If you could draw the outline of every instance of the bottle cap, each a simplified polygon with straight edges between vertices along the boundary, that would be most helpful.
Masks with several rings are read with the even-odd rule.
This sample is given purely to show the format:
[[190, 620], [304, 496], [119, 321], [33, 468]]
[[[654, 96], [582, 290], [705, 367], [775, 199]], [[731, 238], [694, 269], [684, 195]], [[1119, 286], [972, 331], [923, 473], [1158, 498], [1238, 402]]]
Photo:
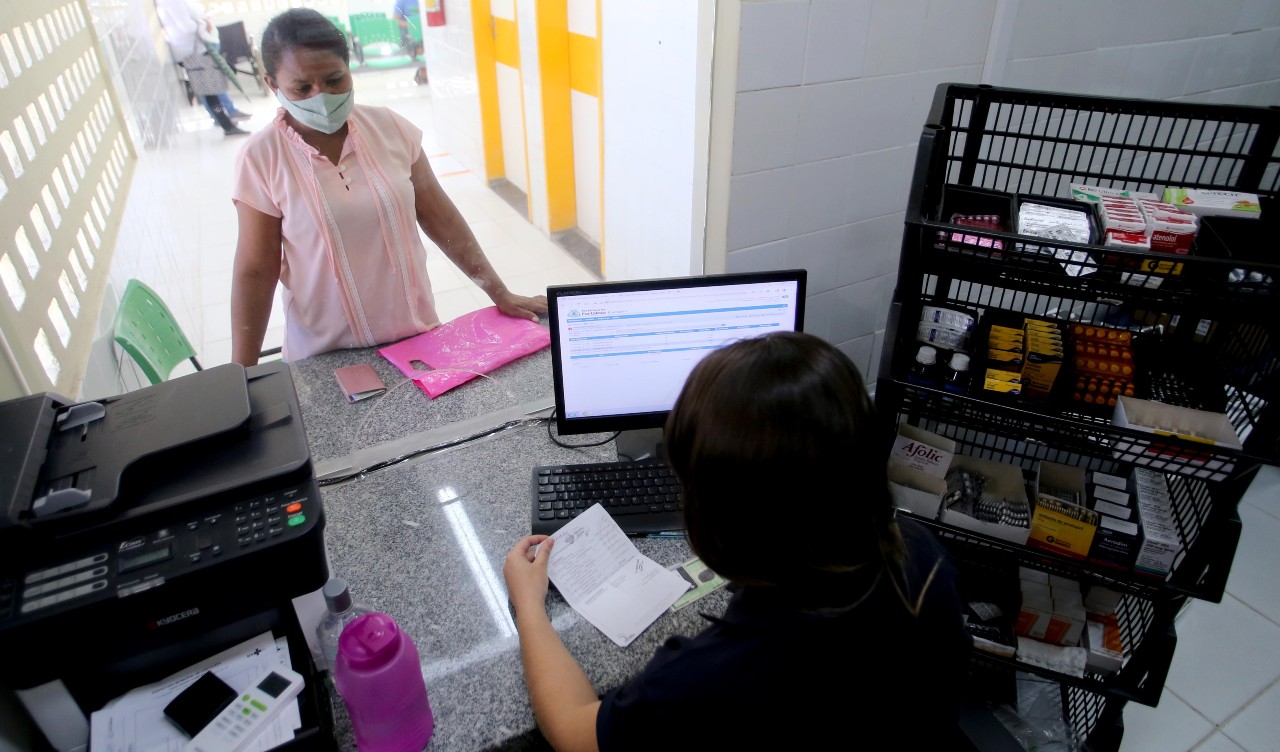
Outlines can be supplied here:
[[926, 365], [933, 365], [936, 361], [936, 350], [932, 346], [924, 345], [919, 348], [916, 358], [916, 362]]
[[339, 613], [350, 608], [352, 600], [347, 583], [341, 578], [334, 577], [327, 581], [323, 589], [324, 598], [329, 611]]
[[963, 353], [954, 353], [950, 361], [950, 367], [956, 371], [967, 371], [970, 363], [970, 356]]
[[339, 653], [353, 669], [364, 671], [376, 670], [390, 663], [396, 656], [402, 640], [402, 635], [398, 626], [391, 617], [382, 613], [374, 612], [357, 617], [344, 628], [339, 639]]

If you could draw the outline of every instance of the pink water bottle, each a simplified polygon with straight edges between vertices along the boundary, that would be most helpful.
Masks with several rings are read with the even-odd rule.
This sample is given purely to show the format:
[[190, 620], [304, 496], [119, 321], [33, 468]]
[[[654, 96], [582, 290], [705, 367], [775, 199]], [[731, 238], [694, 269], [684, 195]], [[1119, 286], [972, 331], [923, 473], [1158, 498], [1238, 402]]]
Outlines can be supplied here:
[[417, 649], [409, 636], [386, 614], [374, 612], [360, 616], [345, 626], [339, 639], [339, 648], [334, 671], [335, 685], [347, 708], [353, 727], [356, 745], [361, 752], [420, 752], [426, 747], [434, 728], [434, 719], [428, 700]]

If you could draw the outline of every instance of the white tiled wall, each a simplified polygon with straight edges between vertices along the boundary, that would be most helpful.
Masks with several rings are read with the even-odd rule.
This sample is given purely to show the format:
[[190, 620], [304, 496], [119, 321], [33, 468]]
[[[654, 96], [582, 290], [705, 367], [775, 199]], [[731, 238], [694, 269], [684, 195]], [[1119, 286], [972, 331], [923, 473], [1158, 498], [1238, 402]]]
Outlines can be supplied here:
[[691, 247], [690, 228], [702, 224], [693, 211], [699, 200], [695, 193], [696, 83], [699, 49], [698, 27], [700, 4], [686, 0], [656, 0], [645, 3], [603, 3], [601, 20], [604, 157], [604, 276], [609, 279], [631, 279], [687, 275], [697, 268], [693, 256], [701, 249]]
[[442, 147], [477, 175], [485, 175], [483, 134], [476, 80], [476, 58], [472, 27], [471, 0], [455, 0], [448, 5], [448, 24], [424, 28], [424, 55], [429, 73], [437, 137]]
[[[1100, 95], [1266, 105], [1280, 104], [1280, 3], [1275, 0], [1227, 0], [1211, 3], [1189, 0], [1084, 0], [1068, 3], [1042, 0], [742, 0], [725, 267], [730, 271], [802, 266], [811, 270], [806, 328], [845, 349], [869, 377], [874, 378], [895, 278], [904, 214], [917, 141], [938, 83], [978, 83]], [[998, 31], [1009, 28], [1007, 46]]]

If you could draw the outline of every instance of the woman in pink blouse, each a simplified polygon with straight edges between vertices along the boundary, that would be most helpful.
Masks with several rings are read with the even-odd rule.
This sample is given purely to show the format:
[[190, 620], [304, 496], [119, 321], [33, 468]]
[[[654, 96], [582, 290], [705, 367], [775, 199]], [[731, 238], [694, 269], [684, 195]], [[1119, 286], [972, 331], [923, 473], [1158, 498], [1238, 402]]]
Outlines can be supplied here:
[[262, 35], [262, 55], [266, 78], [281, 106], [273, 123], [249, 138], [236, 159], [233, 199], [240, 221], [232, 288], [232, 361], [250, 366], [258, 361], [277, 283], [283, 283], [286, 322], [283, 358], [294, 360], [337, 349], [367, 347], [403, 339], [439, 325], [418, 227], [489, 296], [504, 314], [536, 320], [547, 308], [545, 296], [526, 297], [510, 292], [490, 264], [465, 221], [437, 181], [421, 146], [422, 132], [403, 117], [384, 107], [355, 105], [347, 43], [341, 31], [315, 10], [295, 8], [274, 17]]

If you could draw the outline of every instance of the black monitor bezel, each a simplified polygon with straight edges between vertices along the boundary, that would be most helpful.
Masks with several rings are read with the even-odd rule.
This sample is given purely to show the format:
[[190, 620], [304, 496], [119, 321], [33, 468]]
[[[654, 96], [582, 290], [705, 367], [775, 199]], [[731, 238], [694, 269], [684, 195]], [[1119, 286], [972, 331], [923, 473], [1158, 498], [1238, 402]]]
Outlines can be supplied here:
[[651, 289], [704, 287], [777, 282], [794, 282], [797, 286], [795, 331], [803, 331], [807, 277], [807, 269], [786, 269], [757, 272], [744, 272], [609, 282], [600, 282], [551, 286], [547, 288], [548, 312], [548, 325], [550, 329], [556, 428], [560, 435], [576, 435], [659, 428], [664, 426], [668, 411], [569, 419], [565, 417], [565, 404], [559, 327], [560, 301], [577, 295], [622, 292]]

